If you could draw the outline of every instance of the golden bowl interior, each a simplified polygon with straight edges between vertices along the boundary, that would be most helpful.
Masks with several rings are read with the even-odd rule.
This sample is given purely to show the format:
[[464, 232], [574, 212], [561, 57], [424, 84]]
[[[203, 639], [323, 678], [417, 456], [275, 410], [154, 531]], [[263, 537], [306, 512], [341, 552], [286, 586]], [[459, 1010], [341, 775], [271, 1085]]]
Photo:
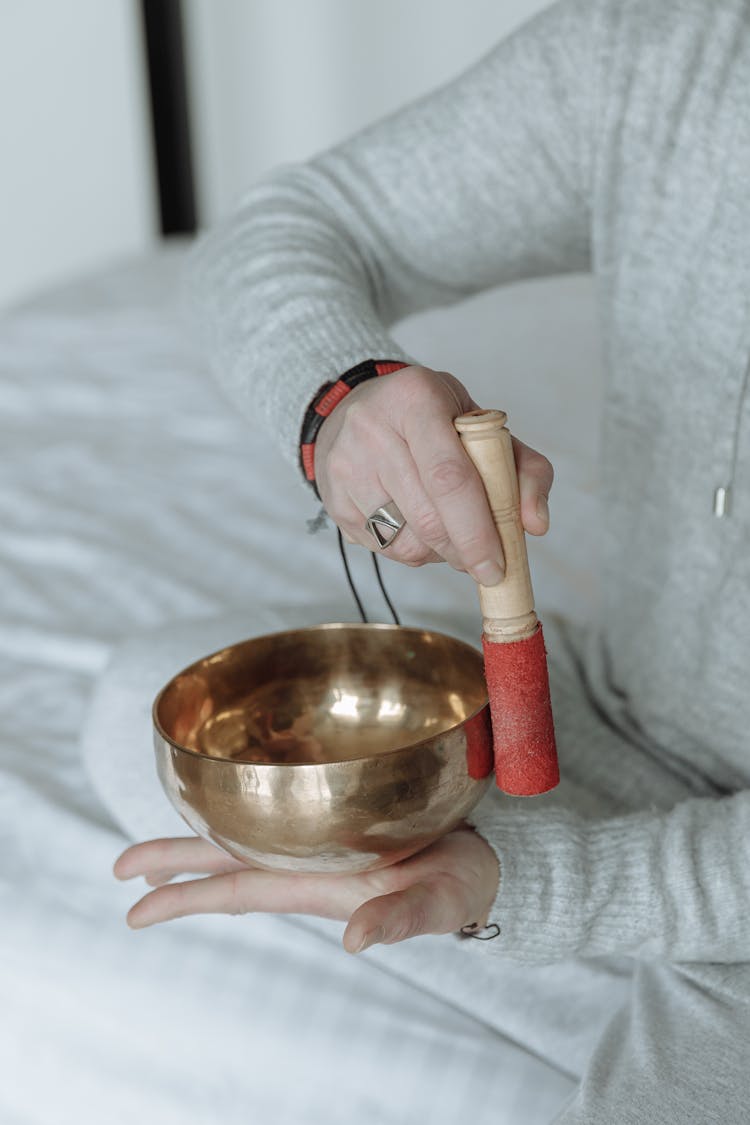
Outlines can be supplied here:
[[176, 676], [159, 695], [153, 711], [157, 729], [176, 747], [211, 758], [240, 763], [273, 764], [320, 764], [348, 761], [379, 755], [420, 742], [459, 725], [488, 703], [481, 654], [462, 642], [435, 632], [385, 625], [326, 625], [247, 640], [200, 660]]

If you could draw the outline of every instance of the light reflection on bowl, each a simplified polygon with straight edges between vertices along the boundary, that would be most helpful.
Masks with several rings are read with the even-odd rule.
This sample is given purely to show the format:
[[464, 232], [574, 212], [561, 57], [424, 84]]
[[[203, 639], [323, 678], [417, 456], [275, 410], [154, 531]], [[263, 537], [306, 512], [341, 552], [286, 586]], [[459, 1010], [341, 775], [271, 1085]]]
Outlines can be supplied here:
[[241, 642], [203, 659], [176, 675], [158, 695], [153, 708], [155, 749], [159, 776], [170, 801], [194, 830], [249, 864], [300, 872], [354, 872], [384, 866], [416, 852], [456, 826], [483, 796], [492, 770], [491, 732], [481, 653], [462, 642], [439, 633], [387, 625], [332, 624], [269, 635]]

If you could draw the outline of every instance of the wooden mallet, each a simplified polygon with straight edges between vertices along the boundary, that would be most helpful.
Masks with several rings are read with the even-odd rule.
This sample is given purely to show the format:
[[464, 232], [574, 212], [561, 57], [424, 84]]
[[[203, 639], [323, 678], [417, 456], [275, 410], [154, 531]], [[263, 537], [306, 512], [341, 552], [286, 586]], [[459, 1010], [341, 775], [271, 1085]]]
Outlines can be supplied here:
[[550, 699], [548, 671], [541, 624], [536, 616], [523, 527], [521, 522], [519, 488], [510, 433], [505, 426], [507, 415], [499, 410], [476, 410], [456, 418], [454, 424], [464, 447], [482, 479], [504, 554], [506, 571], [504, 579], [494, 587], [478, 586], [483, 623], [483, 646], [493, 734], [496, 782], [499, 788], [510, 795], [525, 796], [538, 795], [555, 787], [560, 780]]

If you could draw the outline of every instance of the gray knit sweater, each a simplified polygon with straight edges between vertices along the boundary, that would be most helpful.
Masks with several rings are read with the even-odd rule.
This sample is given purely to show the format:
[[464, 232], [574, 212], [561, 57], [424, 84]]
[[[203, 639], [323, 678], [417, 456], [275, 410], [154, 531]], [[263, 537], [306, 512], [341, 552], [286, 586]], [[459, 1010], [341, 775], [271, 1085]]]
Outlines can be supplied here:
[[[748, 653], [750, 642], [750, 403], [747, 392], [750, 344], [750, 9], [746, 0], [565, 0], [530, 23], [457, 80], [305, 164], [279, 170], [255, 185], [231, 219], [202, 242], [193, 269], [215, 370], [241, 408], [270, 422], [295, 464], [303, 411], [320, 385], [368, 356], [414, 360], [392, 340], [388, 326], [412, 311], [453, 302], [498, 282], [588, 268], [597, 278], [607, 364], [603, 469], [604, 602], [601, 625], [582, 642], [576, 657], [589, 705], [628, 746], [679, 780], [686, 798], [675, 802], [645, 791], [624, 815], [587, 816], [558, 805], [482, 803], [474, 822], [499, 855], [503, 879], [492, 916], [502, 923], [502, 939], [486, 943], [487, 953], [542, 960], [577, 954], [628, 953], [682, 960], [750, 961], [750, 772]], [[717, 487], [730, 490], [727, 516], [713, 514]], [[631, 766], [627, 752], [622, 759], [623, 791], [628, 789]]]

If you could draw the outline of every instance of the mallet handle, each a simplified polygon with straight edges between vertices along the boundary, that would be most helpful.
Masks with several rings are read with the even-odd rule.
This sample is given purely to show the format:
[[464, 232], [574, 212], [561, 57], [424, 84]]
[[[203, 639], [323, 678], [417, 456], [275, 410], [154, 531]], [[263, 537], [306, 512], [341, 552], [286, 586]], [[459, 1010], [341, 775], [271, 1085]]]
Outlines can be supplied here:
[[506, 427], [507, 415], [500, 410], [476, 410], [455, 418], [454, 424], [466, 451], [482, 479], [505, 557], [506, 575], [500, 583], [492, 587], [478, 586], [484, 633], [488, 640], [498, 642], [519, 640], [534, 633], [538, 625], [530, 576], [524, 531], [521, 523], [519, 487], [510, 433]]

